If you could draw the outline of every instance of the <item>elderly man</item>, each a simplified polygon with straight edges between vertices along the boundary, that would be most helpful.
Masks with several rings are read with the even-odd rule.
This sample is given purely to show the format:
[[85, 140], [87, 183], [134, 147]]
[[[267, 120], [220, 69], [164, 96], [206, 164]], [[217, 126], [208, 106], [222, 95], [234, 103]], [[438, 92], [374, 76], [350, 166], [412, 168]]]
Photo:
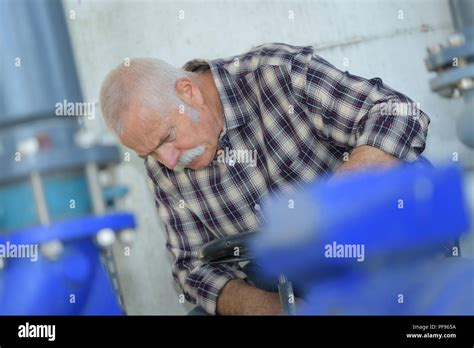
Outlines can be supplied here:
[[[414, 161], [424, 149], [430, 120], [422, 111], [408, 112], [414, 104], [409, 98], [387, 86], [378, 77], [368, 80], [339, 70], [315, 53], [313, 48], [274, 43], [261, 45], [245, 53], [224, 59], [206, 60], [192, 60], [179, 69], [157, 59], [132, 59], [129, 64], [119, 66], [106, 77], [101, 90], [101, 107], [106, 124], [117, 134], [121, 142], [144, 158], [148, 175], [153, 183], [158, 212], [165, 224], [167, 235], [167, 247], [173, 256], [173, 275], [181, 286], [187, 299], [197, 304], [197, 309], [212, 314], [279, 314], [281, 310], [278, 294], [259, 287], [238, 264], [203, 264], [197, 257], [198, 250], [206, 243], [220, 237], [257, 230], [263, 218], [260, 205], [267, 195], [278, 190], [288, 190], [301, 181], [309, 182], [323, 175], [373, 166], [384, 167], [393, 165], [400, 161]], [[219, 156], [232, 150], [251, 157]]]

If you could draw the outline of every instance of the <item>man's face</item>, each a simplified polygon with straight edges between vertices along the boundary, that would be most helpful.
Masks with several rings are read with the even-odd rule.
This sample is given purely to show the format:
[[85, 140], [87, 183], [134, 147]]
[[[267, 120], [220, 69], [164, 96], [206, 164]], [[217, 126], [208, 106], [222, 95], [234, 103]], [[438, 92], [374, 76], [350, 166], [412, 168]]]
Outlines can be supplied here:
[[[140, 156], [148, 155], [170, 169], [179, 170], [186, 168], [197, 170], [207, 167], [214, 158], [218, 145], [218, 138], [220, 131], [211, 116], [211, 110], [205, 105], [201, 105], [197, 111], [200, 116], [198, 122], [194, 121], [186, 112], [182, 113], [177, 108], [167, 116], [161, 116], [155, 110], [139, 105], [130, 105], [123, 118], [124, 122], [124, 130], [120, 138], [122, 143], [133, 150]], [[143, 117], [143, 113], [148, 113]]]

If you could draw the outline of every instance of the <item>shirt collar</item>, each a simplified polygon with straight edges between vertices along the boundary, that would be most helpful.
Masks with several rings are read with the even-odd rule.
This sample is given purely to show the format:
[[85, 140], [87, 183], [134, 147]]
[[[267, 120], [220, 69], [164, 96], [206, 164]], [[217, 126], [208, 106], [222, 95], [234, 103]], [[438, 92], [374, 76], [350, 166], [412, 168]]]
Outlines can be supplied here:
[[224, 109], [224, 117], [225, 121], [223, 129], [219, 137], [220, 140], [228, 131], [248, 123], [251, 118], [251, 114], [246, 104], [244, 95], [239, 87], [237, 82], [231, 75], [225, 67], [225, 65], [221, 59], [214, 60], [194, 59], [184, 64], [182, 68], [186, 71], [198, 72], [208, 70], [210, 69], [215, 84]]

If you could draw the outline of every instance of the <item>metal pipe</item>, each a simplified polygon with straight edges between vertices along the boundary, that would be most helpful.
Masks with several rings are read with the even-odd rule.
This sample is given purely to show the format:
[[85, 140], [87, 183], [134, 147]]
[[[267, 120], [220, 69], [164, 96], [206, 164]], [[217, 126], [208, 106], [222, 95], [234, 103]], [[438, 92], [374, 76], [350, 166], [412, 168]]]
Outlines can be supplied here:
[[[105, 238], [110, 240], [102, 245], [101, 259], [106, 266], [119, 300], [121, 307], [125, 310], [125, 303], [123, 297], [123, 292], [118, 277], [116, 262], [112, 246], [115, 240], [115, 233], [107, 228], [98, 232], [96, 239], [101, 245], [100, 240], [103, 234], [107, 234], [107, 238]], [[98, 215], [105, 214], [106, 209], [99, 180], [99, 173], [97, 164], [90, 162], [86, 164], [85, 170], [94, 213]], [[111, 235], [114, 238], [110, 238]]]
[[463, 31], [466, 27], [470, 27], [474, 26], [474, 1], [470, 0], [450, 0], [449, 5], [450, 5], [451, 15], [455, 29], [458, 31]]
[[87, 163], [85, 168], [87, 180], [93, 208], [94, 213], [98, 215], [104, 214], [106, 210], [102, 194], [102, 191], [98, 179], [98, 169], [96, 163]]
[[41, 224], [46, 225], [50, 223], [50, 219], [47, 204], [44, 193], [41, 176], [37, 171], [33, 171], [30, 176], [33, 192], [37, 213]]

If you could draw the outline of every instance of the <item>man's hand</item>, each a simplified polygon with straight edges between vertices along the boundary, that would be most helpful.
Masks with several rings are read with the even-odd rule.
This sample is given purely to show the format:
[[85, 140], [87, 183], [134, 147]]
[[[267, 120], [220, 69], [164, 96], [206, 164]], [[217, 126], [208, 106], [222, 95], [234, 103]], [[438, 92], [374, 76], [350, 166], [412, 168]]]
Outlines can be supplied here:
[[222, 315], [282, 315], [282, 309], [278, 293], [268, 292], [257, 288], [251, 285], [244, 280], [240, 279], [235, 279], [228, 282], [221, 291], [217, 303], [217, 314]]
[[[228, 282], [221, 291], [217, 304], [217, 314], [222, 315], [282, 315], [282, 309], [278, 293], [268, 292], [257, 288], [249, 284], [244, 280], [240, 279], [236, 279]], [[384, 169], [392, 167], [398, 164], [399, 160], [395, 157], [379, 149], [369, 146], [361, 146], [354, 149], [349, 156], [349, 160], [341, 165], [336, 172], [339, 174], [359, 170], [375, 168]], [[296, 304], [301, 304], [298, 299]]]
[[399, 159], [381, 150], [370, 146], [364, 145], [353, 149], [349, 156], [349, 160], [341, 165], [336, 171], [339, 174], [356, 170], [370, 169], [373, 168], [386, 169], [394, 166], [399, 163]]

